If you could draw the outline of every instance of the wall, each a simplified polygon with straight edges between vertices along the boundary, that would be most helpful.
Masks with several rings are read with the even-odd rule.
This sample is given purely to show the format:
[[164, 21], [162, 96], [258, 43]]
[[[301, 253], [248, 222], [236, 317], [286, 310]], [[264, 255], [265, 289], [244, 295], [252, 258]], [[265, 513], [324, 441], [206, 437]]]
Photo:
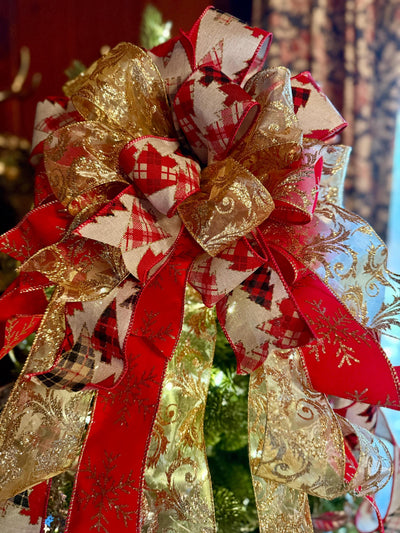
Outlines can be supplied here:
[[[140, 19], [146, 0], [68, 0], [64, 2], [58, 2], [54, 0], [0, 0], [0, 91], [9, 87], [18, 69], [20, 48], [24, 45], [29, 47], [31, 54], [30, 78], [35, 71], [41, 73], [42, 81], [35, 93], [26, 97], [23, 101], [13, 100], [0, 103], [0, 132], [7, 131], [30, 139], [34, 117], [36, 102], [48, 96], [61, 94], [61, 88], [66, 79], [64, 72], [75, 58], [88, 65], [98, 57], [102, 45], [113, 46], [122, 41], [138, 43]], [[187, 30], [210, 2], [206, 0], [197, 0], [193, 3], [189, 0], [153, 0], [152, 3], [162, 11], [164, 19], [173, 21], [173, 35], [181, 28]], [[229, 10], [228, 1], [213, 2], [216, 7]]]

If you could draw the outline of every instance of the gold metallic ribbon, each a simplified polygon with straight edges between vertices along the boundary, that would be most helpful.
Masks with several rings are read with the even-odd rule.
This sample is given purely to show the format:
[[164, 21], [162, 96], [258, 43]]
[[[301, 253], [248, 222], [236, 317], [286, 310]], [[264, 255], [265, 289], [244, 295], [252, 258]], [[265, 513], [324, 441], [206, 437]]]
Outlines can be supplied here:
[[216, 332], [214, 312], [204, 306], [198, 293], [189, 287], [186, 293], [185, 311], [182, 334], [175, 352], [167, 367], [160, 402], [148, 452], [144, 477], [145, 483], [143, 504], [141, 510], [142, 532], [169, 531], [179, 531], [211, 533], [215, 530], [214, 508], [210, 475], [208, 471], [203, 429], [203, 421], [213, 357]]
[[[260, 533], [272, 533], [276, 531], [312, 532], [307, 500], [307, 493], [320, 497], [331, 499], [352, 491], [362, 495], [377, 491], [387, 483], [392, 473], [391, 458], [386, 446], [369, 432], [335, 415], [326, 397], [311, 388], [303, 367], [299, 351], [295, 350], [285, 352], [281, 350], [272, 353], [262, 367], [251, 376], [249, 404], [250, 459], [260, 520]], [[346, 461], [343, 436], [354, 432], [359, 440], [358, 469], [352, 473], [352, 479], [345, 482], [345, 465]]]

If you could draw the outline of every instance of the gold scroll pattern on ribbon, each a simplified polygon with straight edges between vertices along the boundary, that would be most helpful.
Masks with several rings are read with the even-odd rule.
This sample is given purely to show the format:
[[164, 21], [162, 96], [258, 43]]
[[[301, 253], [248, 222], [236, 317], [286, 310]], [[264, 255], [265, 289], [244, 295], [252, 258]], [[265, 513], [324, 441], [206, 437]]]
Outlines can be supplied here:
[[138, 47], [129, 43], [120, 43], [97, 61], [84, 73], [64, 87], [64, 91], [71, 97], [74, 105], [81, 115], [87, 120], [94, 120], [99, 121], [116, 132], [118, 131], [132, 139], [147, 135], [153, 135], [163, 137], [173, 137], [173, 131], [172, 120], [164, 83], [156, 66], [145, 51]]
[[201, 191], [187, 198], [178, 208], [179, 214], [189, 232], [212, 257], [236, 242], [240, 238], [253, 230], [271, 214], [274, 208], [274, 203], [268, 191], [254, 175], [232, 158], [228, 158], [222, 161], [214, 163], [204, 169], [201, 175]]
[[302, 263], [317, 274], [362, 325], [398, 336], [400, 326], [398, 318], [400, 310], [400, 296], [396, 288], [399, 282], [399, 276], [387, 270], [387, 248], [366, 222], [359, 217], [334, 204], [326, 203], [318, 205], [311, 222], [303, 226], [294, 226], [289, 230], [282, 225], [271, 224], [268, 229], [269, 239], [279, 238], [282, 246], [295, 256], [301, 252]]
[[[267, 533], [276, 532], [276, 523], [283, 520], [281, 532], [312, 532], [304, 498], [307, 493], [320, 497], [332, 499], [352, 490], [361, 495], [376, 492], [388, 482], [392, 473], [390, 454], [382, 441], [363, 429], [334, 414], [326, 396], [311, 388], [302, 364], [299, 350], [277, 350], [270, 355], [262, 367], [251, 376], [249, 400], [250, 458], [260, 521], [260, 531]], [[354, 434], [359, 442], [358, 467], [350, 481], [345, 481], [345, 457], [343, 436]], [[265, 430], [262, 438], [262, 427], [265, 422]], [[299, 520], [305, 510], [305, 518]]]
[[93, 393], [89, 392], [79, 392], [73, 393], [64, 390], [50, 389], [39, 383], [28, 379], [25, 375], [47, 370], [53, 362], [54, 356], [64, 337], [64, 305], [56, 288], [36, 337], [24, 369], [19, 378], [1, 415], [0, 424], [0, 501], [7, 499], [46, 479], [50, 478], [68, 468], [79, 454], [86, 430], [86, 420], [89, 415]]
[[264, 376], [264, 367], [262, 366], [250, 375], [248, 407], [249, 459], [258, 514], [260, 533], [313, 533], [307, 493], [294, 489], [285, 484], [281, 484], [261, 477], [256, 473], [260, 464], [264, 444], [265, 430], [267, 423], [268, 397], [268, 388]]
[[148, 452], [144, 477], [144, 494], [141, 512], [142, 533], [158, 533], [176, 531], [189, 531], [193, 533], [212, 533], [216, 530], [211, 482], [207, 464], [203, 431], [203, 420], [214, 351], [216, 332], [214, 313], [202, 304], [200, 296], [193, 289], [188, 288], [186, 294], [183, 330], [176, 350], [167, 368], [157, 415]]

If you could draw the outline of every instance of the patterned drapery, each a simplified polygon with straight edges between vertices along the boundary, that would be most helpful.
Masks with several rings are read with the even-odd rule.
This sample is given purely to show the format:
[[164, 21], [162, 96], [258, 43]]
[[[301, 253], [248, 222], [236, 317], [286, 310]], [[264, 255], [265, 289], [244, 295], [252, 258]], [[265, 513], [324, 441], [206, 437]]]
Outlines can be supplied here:
[[285, 65], [295, 74], [308, 69], [348, 122], [350, 126], [344, 131], [341, 141], [353, 147], [346, 187], [346, 206], [368, 220], [381, 236], [385, 238], [390, 196], [396, 116], [400, 107], [400, 0], [253, 0], [253, 24], [273, 31], [274, 39], [269, 56], [268, 66]]

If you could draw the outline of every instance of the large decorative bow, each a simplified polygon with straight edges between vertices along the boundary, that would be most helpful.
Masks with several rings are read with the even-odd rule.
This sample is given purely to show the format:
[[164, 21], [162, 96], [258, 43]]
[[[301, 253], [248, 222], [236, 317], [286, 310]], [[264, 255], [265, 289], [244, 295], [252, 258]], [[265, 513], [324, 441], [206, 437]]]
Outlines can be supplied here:
[[[379, 344], [378, 334], [398, 326], [398, 279], [386, 269], [386, 248], [366, 222], [340, 207], [341, 189], [350, 149], [325, 142], [347, 125], [307, 72], [291, 78], [285, 67], [261, 70], [271, 37], [267, 32], [242, 25], [235, 18], [208, 9], [190, 31], [148, 53], [126, 42], [117, 46], [67, 87], [70, 100], [42, 104], [38, 110], [33, 158], [37, 165], [36, 206], [18, 226], [1, 238], [2, 249], [23, 262], [18, 279], [3, 296], [2, 317], [3, 354], [40, 325], [29, 360], [2, 416], [0, 443], [8, 465], [0, 474], [3, 500], [66, 469], [79, 454], [80, 462], [68, 526], [73, 533], [99, 527], [109, 531], [142, 526], [163, 513], [150, 485], [168, 447], [165, 441], [155, 456], [162, 416], [179, 364], [183, 365], [185, 336], [198, 316], [197, 337], [212, 335], [212, 325], [204, 326], [208, 315], [194, 296], [184, 298], [187, 282], [196, 290], [207, 307], [216, 306], [217, 316], [235, 352], [240, 372], [253, 372], [250, 394], [250, 449], [262, 531], [272, 531], [280, 510], [263, 507], [262, 501], [292, 501], [293, 513], [286, 512], [285, 531], [292, 530], [297, 510], [305, 505], [305, 492], [332, 498], [350, 489], [366, 494], [388, 481], [391, 460], [379, 440], [334, 413], [324, 394], [400, 409], [399, 369], [392, 366]], [[186, 458], [170, 435], [170, 464], [195, 457], [195, 442]], [[360, 450], [358, 463], [344, 443], [344, 437], [355, 433]], [[187, 413], [204, 409], [204, 391], [199, 405], [187, 403]], [[212, 362], [190, 363], [199, 376]], [[56, 286], [48, 305], [42, 289]], [[113, 425], [118, 411], [123, 413], [119, 426]], [[91, 413], [91, 424], [85, 438], [86, 420]], [[206, 463], [201, 453], [196, 468]], [[188, 517], [179, 519], [188, 528]], [[372, 456], [377, 464], [367, 467]]]

